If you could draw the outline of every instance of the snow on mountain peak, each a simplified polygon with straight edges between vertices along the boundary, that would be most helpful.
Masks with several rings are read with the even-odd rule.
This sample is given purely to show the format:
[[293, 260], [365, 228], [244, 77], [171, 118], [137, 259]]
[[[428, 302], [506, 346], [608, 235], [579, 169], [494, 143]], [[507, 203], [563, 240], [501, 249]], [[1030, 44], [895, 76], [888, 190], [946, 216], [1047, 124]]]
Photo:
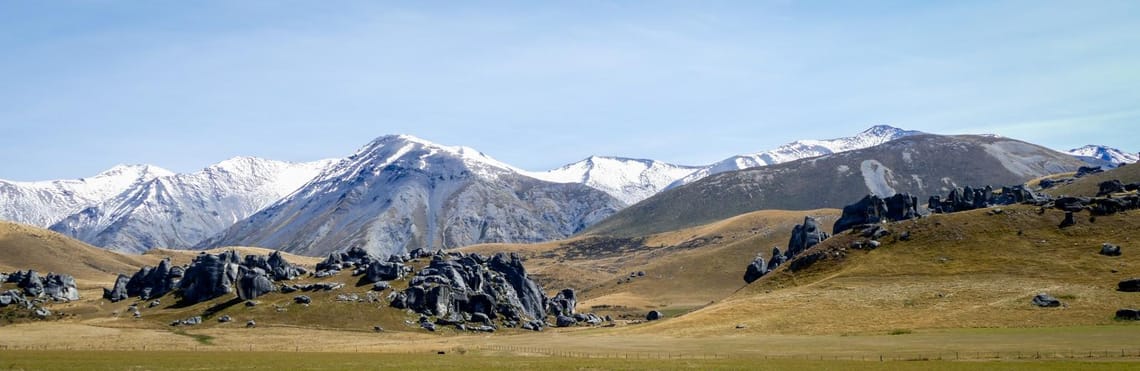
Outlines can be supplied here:
[[628, 205], [636, 203], [657, 193], [676, 180], [698, 169], [694, 167], [677, 165], [651, 160], [614, 157], [591, 156], [580, 161], [547, 172], [524, 172], [525, 175], [541, 180], [558, 183], [580, 183], [607, 193]]
[[1094, 145], [1090, 144], [1085, 146], [1067, 151], [1068, 154], [1079, 157], [1086, 157], [1106, 161], [1115, 164], [1126, 164], [1135, 163], [1140, 160], [1140, 156], [1135, 152], [1127, 152], [1114, 148], [1101, 145]]

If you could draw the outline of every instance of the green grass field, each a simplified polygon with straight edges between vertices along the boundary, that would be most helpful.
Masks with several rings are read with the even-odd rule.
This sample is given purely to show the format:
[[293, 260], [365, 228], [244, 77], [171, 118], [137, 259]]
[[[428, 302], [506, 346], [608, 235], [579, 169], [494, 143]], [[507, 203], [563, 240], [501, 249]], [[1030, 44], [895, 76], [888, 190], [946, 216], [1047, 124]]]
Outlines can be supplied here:
[[675, 369], [698, 370], [721, 369], [774, 370], [870, 370], [875, 369], [912, 370], [1127, 370], [1136, 368], [1136, 363], [1120, 362], [1044, 361], [1002, 361], [980, 362], [924, 361], [868, 361], [770, 360], [751, 358], [707, 359], [598, 359], [555, 357], [502, 356], [475, 354], [412, 354], [253, 352], [116, 352], [0, 351], [0, 370], [175, 370], [198, 369], [225, 370], [277, 370], [408, 369], [458, 370], [511, 369], [539, 370], [548, 369], [589, 369], [612, 370], [635, 369]]

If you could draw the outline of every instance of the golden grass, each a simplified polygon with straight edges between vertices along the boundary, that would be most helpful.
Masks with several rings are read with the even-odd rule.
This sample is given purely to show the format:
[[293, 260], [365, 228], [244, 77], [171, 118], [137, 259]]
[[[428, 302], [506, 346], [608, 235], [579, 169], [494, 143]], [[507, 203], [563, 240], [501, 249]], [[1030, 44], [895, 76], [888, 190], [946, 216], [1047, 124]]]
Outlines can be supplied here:
[[43, 274], [49, 272], [72, 274], [81, 288], [88, 288], [113, 282], [118, 273], [131, 274], [143, 265], [158, 263], [158, 257], [125, 255], [97, 248], [54, 232], [31, 226], [0, 221], [0, 271], [9, 272], [17, 270], [35, 269]]
[[1099, 184], [1104, 181], [1119, 180], [1125, 184], [1140, 182], [1140, 166], [1133, 164], [1110, 170], [1100, 173], [1090, 175], [1077, 179], [1072, 183], [1045, 190], [1045, 193], [1055, 196], [1067, 195], [1070, 196], [1085, 196], [1087, 197], [1096, 196], [1099, 190]]

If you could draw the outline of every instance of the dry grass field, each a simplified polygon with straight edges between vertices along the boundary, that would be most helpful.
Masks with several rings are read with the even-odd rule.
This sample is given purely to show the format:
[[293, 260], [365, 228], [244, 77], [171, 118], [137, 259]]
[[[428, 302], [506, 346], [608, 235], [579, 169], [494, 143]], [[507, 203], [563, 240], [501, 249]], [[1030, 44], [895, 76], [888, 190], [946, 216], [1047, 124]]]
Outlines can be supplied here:
[[1089, 175], [1076, 180], [1073, 183], [1059, 186], [1045, 191], [1047, 193], [1054, 196], [1068, 195], [1071, 196], [1095, 196], [1099, 190], [1099, 184], [1104, 181], [1119, 180], [1125, 184], [1140, 182], [1140, 166], [1134, 165], [1128, 165], [1100, 173]]

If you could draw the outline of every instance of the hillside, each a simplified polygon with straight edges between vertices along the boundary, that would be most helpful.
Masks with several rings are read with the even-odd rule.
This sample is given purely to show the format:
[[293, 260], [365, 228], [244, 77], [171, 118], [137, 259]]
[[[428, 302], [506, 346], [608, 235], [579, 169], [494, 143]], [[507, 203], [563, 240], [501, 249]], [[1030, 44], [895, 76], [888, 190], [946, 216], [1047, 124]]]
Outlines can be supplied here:
[[[596, 309], [599, 313], [641, 318], [646, 310], [655, 309], [673, 313], [684, 312], [724, 298], [744, 285], [742, 275], [748, 263], [760, 252], [768, 259], [773, 246], [785, 249], [794, 226], [810, 214], [828, 226], [839, 217], [838, 209], [805, 211], [759, 211], [696, 227], [635, 238], [620, 238], [588, 236], [541, 244], [525, 245], [490, 244], [467, 247], [459, 251], [486, 253], [502, 251], [518, 252], [525, 257], [528, 269], [549, 293], [565, 287], [574, 288], [579, 292], [582, 310]], [[645, 276], [629, 275], [643, 271]]]
[[622, 236], [638, 236], [703, 224], [756, 210], [806, 210], [824, 208], [840, 208], [858, 200], [868, 193], [883, 195], [908, 192], [923, 200], [930, 195], [944, 194], [954, 187], [993, 184], [997, 185], [1018, 184], [1044, 175], [1075, 170], [1084, 163], [1072, 157], [1040, 146], [1006, 138], [983, 136], [956, 136], [916, 135], [898, 139], [873, 147], [764, 167], [719, 174], [685, 186], [666, 191], [622, 211], [590, 228], [586, 234]]
[[157, 256], [133, 256], [120, 254], [91, 246], [79, 241], [51, 231], [27, 225], [5, 222], [0, 223], [0, 272], [33, 269], [43, 273], [52, 272], [72, 274], [81, 286], [102, 285], [114, 281], [115, 276], [120, 273], [133, 273], [143, 266], [156, 264], [161, 258]]
[[1099, 190], [1099, 184], [1104, 181], [1119, 180], [1125, 184], [1140, 182], [1140, 166], [1132, 165], [1128, 165], [1098, 173], [1086, 176], [1076, 179], [1071, 183], [1044, 190], [1045, 193], [1055, 196], [1067, 195], [1072, 196], [1085, 196], [1087, 197], [1096, 196]]
[[[1114, 310], [1140, 304], [1140, 296], [1115, 291], [1117, 282], [1140, 274], [1140, 255], [1135, 230], [1140, 227], [1140, 220], [1130, 213], [1098, 218], [1094, 224], [1084, 223], [1063, 230], [1056, 227], [1063, 214], [1056, 210], [1039, 215], [1035, 207], [1015, 205], [994, 216], [986, 210], [940, 215], [888, 225], [895, 233], [885, 238], [882, 247], [868, 252], [847, 249], [838, 253], [844, 257], [825, 260], [793, 274], [783, 269], [764, 277], [720, 302], [686, 316], [640, 328], [634, 332], [667, 335], [760, 334], [823, 334], [878, 333], [944, 328], [1037, 327], [1117, 324], [1113, 319]], [[1045, 291], [1065, 303], [1063, 308], [1039, 308], [1029, 304], [1034, 295]], [[851, 243], [851, 235], [840, 235], [824, 242], [812, 250], [838, 252]], [[1097, 254], [1105, 241], [1123, 245], [1124, 256], [1108, 257]], [[910, 231], [910, 241], [900, 241], [896, 237], [904, 231]]]

